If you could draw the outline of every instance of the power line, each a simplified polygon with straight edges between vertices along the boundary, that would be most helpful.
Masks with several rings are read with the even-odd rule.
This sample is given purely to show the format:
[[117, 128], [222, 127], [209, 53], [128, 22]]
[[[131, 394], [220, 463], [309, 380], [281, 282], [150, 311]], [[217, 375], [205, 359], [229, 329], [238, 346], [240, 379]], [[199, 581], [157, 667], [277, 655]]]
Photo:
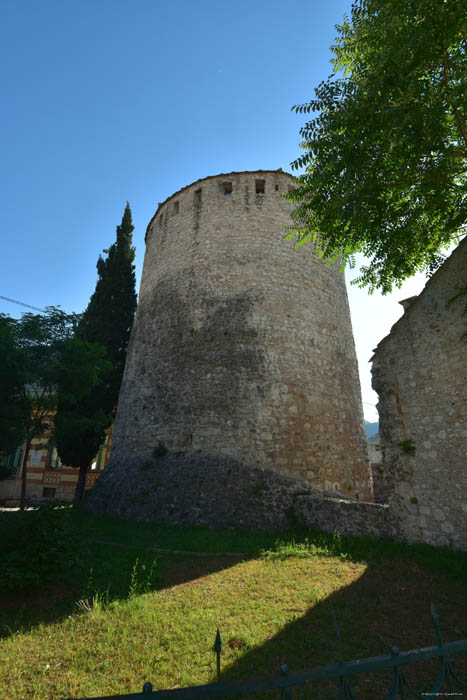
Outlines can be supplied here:
[[33, 306], [26, 303], [3, 296], [0, 295], [0, 299], [1, 299], [29, 308], [45, 313], [45, 310], [38, 307]]

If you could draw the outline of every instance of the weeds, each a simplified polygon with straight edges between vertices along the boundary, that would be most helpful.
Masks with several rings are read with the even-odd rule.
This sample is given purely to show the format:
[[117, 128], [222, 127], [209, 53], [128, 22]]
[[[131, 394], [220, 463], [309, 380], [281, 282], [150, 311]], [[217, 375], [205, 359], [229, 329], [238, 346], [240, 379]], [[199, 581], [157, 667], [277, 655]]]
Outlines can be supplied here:
[[415, 443], [411, 440], [410, 439], [406, 439], [399, 442], [399, 446], [404, 453], [410, 455], [410, 456], [414, 456], [416, 452], [416, 447]]
[[154, 559], [148, 568], [144, 563], [140, 563], [137, 557], [131, 573], [128, 595], [130, 599], [142, 594], [148, 593], [153, 588], [156, 581], [156, 559]]
[[[307, 538], [301, 542], [297, 542], [293, 539], [288, 541], [278, 539], [275, 543], [273, 548], [265, 550], [261, 550], [260, 556], [267, 560], [283, 560], [289, 558], [308, 558], [320, 556], [334, 556], [335, 553], [330, 546], [315, 544]], [[347, 558], [346, 553], [341, 553], [341, 558]]]
[[152, 453], [152, 456], [154, 460], [160, 459], [168, 454], [168, 449], [164, 443], [160, 441], [159, 440], [157, 445], [154, 449]]

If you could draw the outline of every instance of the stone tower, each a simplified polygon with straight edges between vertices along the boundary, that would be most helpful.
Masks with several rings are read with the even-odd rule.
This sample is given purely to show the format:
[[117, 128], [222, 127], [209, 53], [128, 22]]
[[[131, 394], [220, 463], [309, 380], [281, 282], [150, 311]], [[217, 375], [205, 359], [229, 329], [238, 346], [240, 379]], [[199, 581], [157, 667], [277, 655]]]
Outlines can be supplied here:
[[258, 465], [301, 477], [316, 487], [371, 501], [372, 487], [365, 441], [358, 373], [344, 278], [336, 265], [326, 267], [309, 244], [298, 250], [284, 240], [284, 226], [290, 225], [291, 204], [282, 197], [293, 185], [293, 177], [284, 171], [235, 172], [204, 178], [180, 190], [160, 204], [146, 231], [146, 250], [138, 307], [131, 338], [116, 420], [112, 453], [119, 458], [150, 455], [160, 441], [173, 453], [207, 453], [247, 465]]

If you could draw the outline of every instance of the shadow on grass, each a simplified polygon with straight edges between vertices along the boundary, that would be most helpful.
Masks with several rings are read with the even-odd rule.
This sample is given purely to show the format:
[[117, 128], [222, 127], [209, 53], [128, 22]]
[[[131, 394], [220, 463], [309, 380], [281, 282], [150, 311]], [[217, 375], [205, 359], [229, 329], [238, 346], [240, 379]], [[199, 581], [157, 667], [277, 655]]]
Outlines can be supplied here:
[[[58, 509], [28, 510], [23, 513], [16, 511], [2, 511], [0, 522], [0, 549], [3, 558], [2, 575], [0, 582], [0, 637], [26, 631], [37, 625], [52, 623], [79, 611], [79, 600], [91, 602], [96, 595], [109, 603], [153, 590], [174, 586], [234, 566], [240, 561], [239, 557], [213, 557], [186, 559], [179, 556], [164, 556], [144, 549], [145, 545], [158, 544], [144, 539], [144, 525], [141, 529], [143, 544], [138, 537], [138, 524], [112, 523], [104, 534], [108, 538], [110, 529], [117, 540], [124, 540], [122, 548], [97, 544], [103, 533], [96, 529], [95, 519], [68, 508]], [[128, 538], [127, 526], [133, 535]], [[167, 563], [168, 575], [163, 576]]]
[[[248, 648], [248, 626], [241, 631], [221, 622], [220, 627], [223, 648], [221, 681], [226, 682], [279, 675], [281, 665], [286, 664], [291, 672], [332, 665], [341, 661], [349, 661], [388, 654], [393, 646], [403, 651], [437, 645], [430, 609], [433, 601], [440, 619], [443, 642], [467, 639], [467, 611], [465, 589], [442, 575], [433, 576], [430, 571], [400, 557], [390, 560], [371, 560], [362, 575], [350, 584], [317, 601], [303, 614], [290, 605], [289, 619], [281, 620], [280, 629], [260, 646]], [[357, 697], [371, 700], [387, 697], [393, 672], [384, 670], [356, 677], [351, 681]], [[427, 692], [435, 682], [439, 669], [439, 661], [416, 662], [406, 670], [406, 676], [419, 692]], [[337, 698], [337, 681], [333, 680], [291, 689], [293, 698]], [[452, 658], [453, 667], [462, 679], [467, 683], [467, 653]], [[280, 697], [278, 691], [259, 694], [255, 697]], [[336, 618], [343, 643], [338, 643], [334, 622]], [[270, 574], [273, 578], [276, 564], [271, 561]], [[216, 682], [214, 675], [206, 682]], [[460, 697], [463, 691], [458, 687]]]

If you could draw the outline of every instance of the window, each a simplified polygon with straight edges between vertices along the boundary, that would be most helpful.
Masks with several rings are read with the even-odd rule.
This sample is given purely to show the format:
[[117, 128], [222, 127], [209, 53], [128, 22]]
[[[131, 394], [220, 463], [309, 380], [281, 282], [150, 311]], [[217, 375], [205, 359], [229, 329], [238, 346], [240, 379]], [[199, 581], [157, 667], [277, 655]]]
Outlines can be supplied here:
[[41, 466], [42, 460], [42, 448], [41, 450], [39, 446], [39, 449], [35, 449], [29, 453], [28, 467], [29, 466], [33, 467], [37, 467]]
[[279, 186], [277, 183], [275, 186], [275, 191], [279, 191]]
[[46, 467], [52, 469], [59, 469], [63, 466], [59, 457], [56, 449], [53, 445], [49, 445], [47, 455]]
[[225, 195], [229, 195], [232, 194], [232, 182], [229, 182], [227, 181], [223, 183], [223, 190]]
[[256, 190], [256, 194], [264, 194], [265, 192], [265, 180], [256, 180], [255, 183], [256, 187], [255, 192]]
[[199, 189], [195, 191], [194, 196], [194, 202], [195, 206], [199, 206], [201, 205], [201, 201], [202, 189]]
[[23, 445], [20, 445], [14, 450], [5, 456], [4, 460], [3, 465], [0, 466], [0, 479], [5, 478], [11, 478], [17, 475], [22, 455]]
[[177, 200], [175, 203], [174, 201], [173, 210], [174, 214], [178, 214], [179, 212], [179, 203]]
[[53, 498], [55, 497], [56, 489], [57, 488], [47, 487], [43, 487], [43, 491], [42, 496], [45, 498]]

